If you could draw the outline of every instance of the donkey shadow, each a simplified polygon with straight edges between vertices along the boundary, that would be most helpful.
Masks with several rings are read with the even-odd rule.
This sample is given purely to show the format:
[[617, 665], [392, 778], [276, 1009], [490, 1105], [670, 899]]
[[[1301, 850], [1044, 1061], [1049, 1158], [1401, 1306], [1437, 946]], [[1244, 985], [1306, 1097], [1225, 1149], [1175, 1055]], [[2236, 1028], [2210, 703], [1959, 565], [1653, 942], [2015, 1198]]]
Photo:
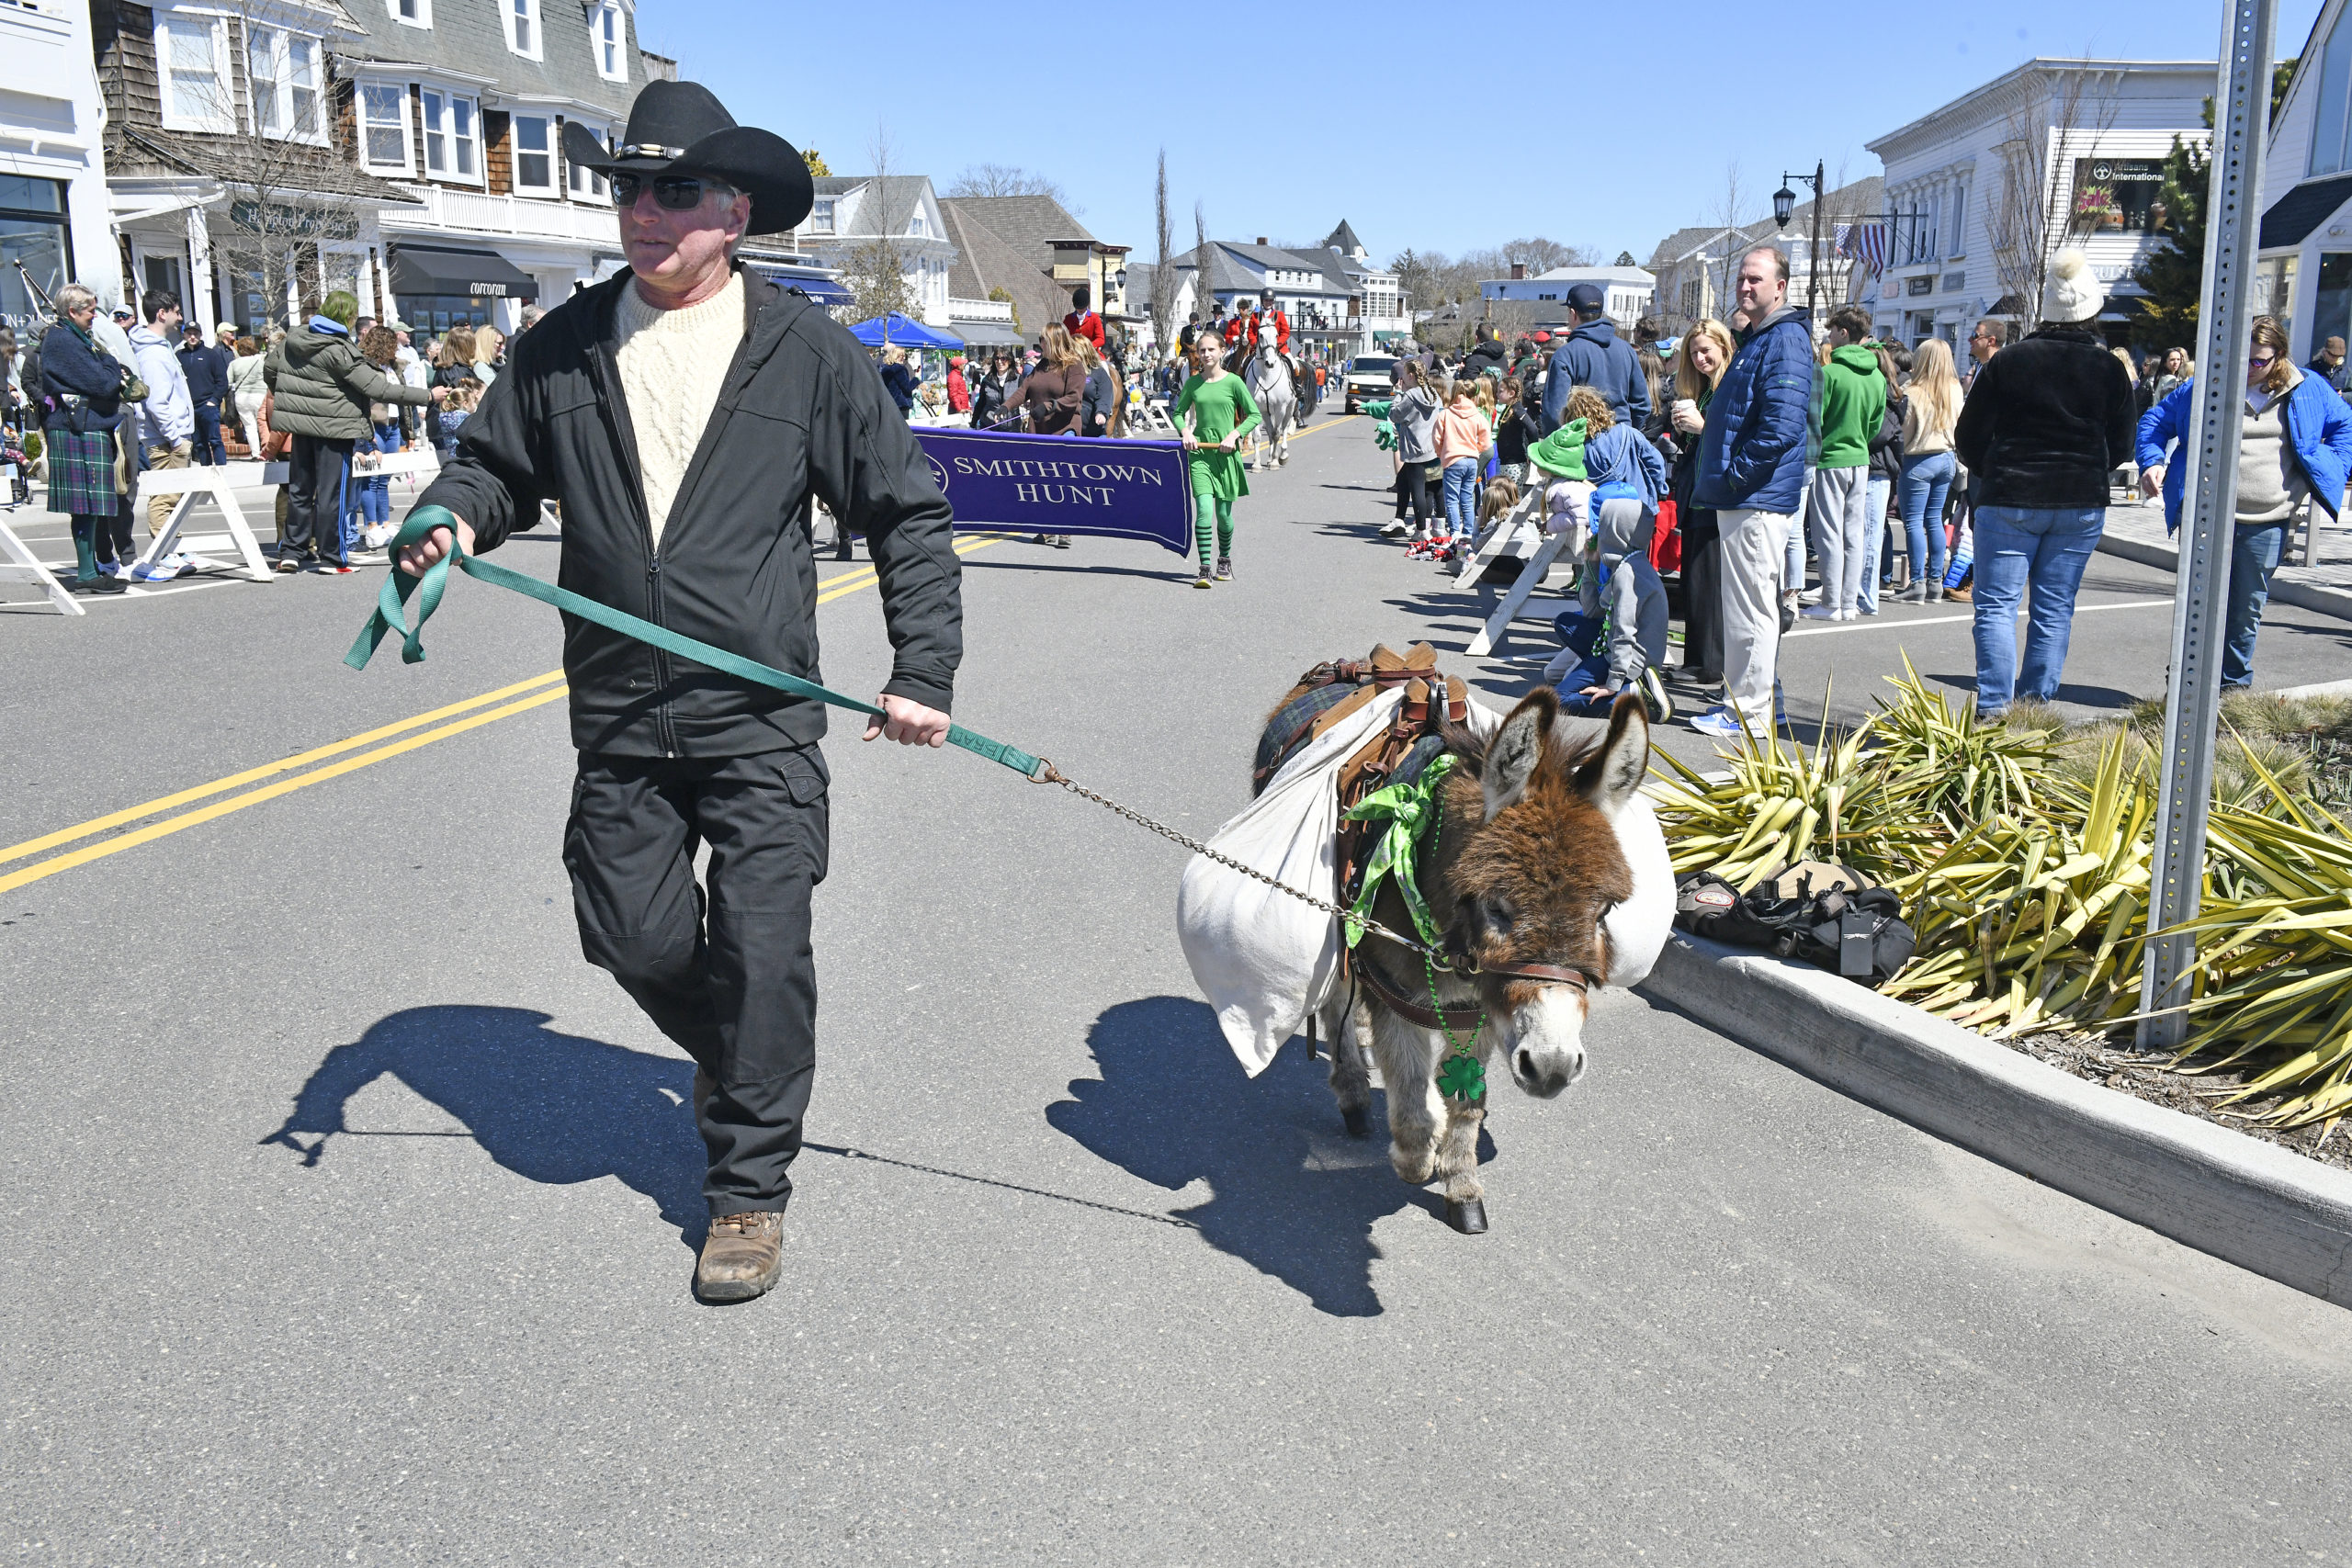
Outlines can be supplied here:
[[571, 1185], [610, 1175], [650, 1199], [690, 1244], [698, 1241], [708, 1218], [702, 1190], [707, 1156], [689, 1106], [694, 1064], [554, 1031], [543, 1011], [448, 1004], [406, 1010], [385, 1016], [355, 1042], [332, 1048], [303, 1085], [284, 1124], [261, 1141], [292, 1149], [307, 1168], [322, 1163], [337, 1136], [466, 1135], [388, 1134], [346, 1126], [345, 1111], [353, 1096], [387, 1073], [458, 1120], [500, 1166], [536, 1182]]
[[1101, 1078], [1071, 1080], [1069, 1099], [1046, 1108], [1048, 1123], [1099, 1156], [1170, 1192], [1204, 1179], [1213, 1190], [1205, 1203], [1179, 1212], [1210, 1245], [1283, 1281], [1332, 1316], [1373, 1316], [1384, 1310], [1371, 1281], [1371, 1265], [1381, 1254], [1371, 1235], [1376, 1221], [1414, 1207], [1440, 1215], [1440, 1200], [1400, 1182], [1387, 1162], [1384, 1108], [1374, 1107], [1374, 1137], [1357, 1141], [1346, 1136], [1322, 1064], [1290, 1043], [1257, 1079], [1249, 1079], [1226, 1046], [1210, 1008], [1199, 1000], [1162, 996], [1119, 1004], [1099, 1016], [1088, 1037]]

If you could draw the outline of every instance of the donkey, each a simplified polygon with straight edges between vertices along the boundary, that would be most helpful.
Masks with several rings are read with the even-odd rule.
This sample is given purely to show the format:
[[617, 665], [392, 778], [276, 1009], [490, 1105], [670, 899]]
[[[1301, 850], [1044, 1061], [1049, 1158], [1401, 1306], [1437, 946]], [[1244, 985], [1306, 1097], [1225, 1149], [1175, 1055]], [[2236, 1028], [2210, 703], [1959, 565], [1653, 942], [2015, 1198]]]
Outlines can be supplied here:
[[1286, 465], [1288, 442], [1297, 404], [1290, 362], [1276, 350], [1276, 333], [1271, 325], [1260, 328], [1257, 349], [1249, 361], [1244, 379], [1261, 412], [1261, 421], [1253, 438], [1255, 444], [1250, 464], [1252, 470]]
[[[1444, 925], [1443, 947], [1457, 967], [1433, 971], [1442, 1015], [1431, 1009], [1431, 976], [1421, 957], [1370, 934], [1353, 951], [1357, 985], [1341, 988], [1317, 1011], [1324, 1036], [1334, 1043], [1329, 1080], [1351, 1135], [1370, 1135], [1367, 1043], [1385, 1086], [1393, 1168], [1409, 1184], [1442, 1180], [1448, 1223], [1465, 1235], [1487, 1230], [1476, 1149], [1487, 1103], [1442, 1094], [1437, 1079], [1453, 1035], [1485, 1066], [1501, 1057], [1521, 1090], [1542, 1100], [1556, 1097], [1584, 1072], [1588, 989], [1609, 980], [1613, 954], [1604, 919], [1634, 894], [1634, 874], [1615, 820], [1640, 788], [1649, 759], [1649, 725], [1638, 694], [1621, 695], [1598, 742], [1577, 747], [1555, 733], [1559, 702], [1547, 687], [1523, 699], [1485, 742], [1452, 728], [1445, 745], [1459, 761], [1437, 788], [1442, 812], [1435, 846], [1423, 845], [1419, 882], [1431, 917]], [[1382, 886], [1372, 914], [1394, 931], [1412, 931], [1406, 905], [1393, 884]]]

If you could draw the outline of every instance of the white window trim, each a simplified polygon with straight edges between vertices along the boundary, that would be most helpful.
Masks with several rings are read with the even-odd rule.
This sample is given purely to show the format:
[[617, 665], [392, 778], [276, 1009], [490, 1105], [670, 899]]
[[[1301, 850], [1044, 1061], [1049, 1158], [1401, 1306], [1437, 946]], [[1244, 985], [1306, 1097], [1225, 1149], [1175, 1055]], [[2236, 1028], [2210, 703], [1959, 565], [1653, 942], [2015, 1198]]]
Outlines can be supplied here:
[[[154, 12], [153, 42], [157, 64], [160, 118], [164, 129], [218, 134], [235, 134], [238, 130], [234, 110], [232, 70], [226, 17], [220, 14], [206, 12], [192, 13], [159, 8]], [[174, 22], [207, 28], [211, 39], [214, 72], [214, 89], [220, 112], [198, 118], [177, 114], [172, 80], [169, 34]]]
[[[510, 141], [510, 180], [513, 195], [527, 199], [558, 200], [564, 195], [556, 117], [552, 112], [525, 114], [510, 113], [508, 130]], [[521, 179], [522, 161], [526, 154], [519, 134], [520, 121], [525, 118], [541, 120], [548, 128], [548, 184], [545, 186], [526, 186]]]
[[[628, 80], [628, 58], [629, 54], [628, 19], [619, 0], [606, 0], [588, 12], [587, 19], [592, 62], [602, 80], [626, 84]], [[609, 15], [615, 25], [615, 57], [617, 63], [617, 73], [605, 69], [604, 58], [603, 21]]]
[[[412, 176], [415, 172], [414, 124], [413, 119], [410, 90], [406, 84], [380, 77], [363, 77], [354, 80], [354, 109], [359, 165], [371, 174], [396, 174]], [[392, 89], [400, 104], [400, 144], [402, 157], [398, 164], [375, 163], [368, 159], [367, 137], [370, 123], [367, 117], [366, 93], [371, 87]]]
[[428, 30], [433, 27], [432, 0], [415, 0], [418, 16], [413, 19], [401, 16], [400, 8], [401, 0], [385, 0], [390, 18], [397, 24]]
[[498, 0], [502, 12], [502, 23], [509, 51], [518, 56], [537, 62], [544, 60], [545, 25], [543, 7], [539, 0], [522, 0], [528, 7], [527, 17], [531, 32], [531, 48], [526, 49], [517, 47], [514, 29], [516, 0]]
[[[247, 55], [247, 100], [245, 110], [253, 133], [277, 140], [319, 146], [328, 145], [327, 117], [330, 113], [326, 80], [327, 48], [323, 38], [287, 28], [279, 24], [247, 19], [244, 28]], [[277, 87], [279, 118], [289, 129], [276, 133], [262, 130], [257, 103], [253, 99], [252, 42], [255, 32], [267, 32], [273, 41], [273, 78]], [[312, 51], [312, 94], [316, 124], [308, 133], [292, 128], [295, 120], [290, 42], [296, 38], [309, 42]]]
[[[838, 231], [839, 215], [839, 202], [836, 197], [818, 197], [812, 204], [808, 225], [811, 235], [832, 237]], [[820, 209], [823, 210], [824, 221], [820, 227], [816, 220]]]
[[423, 94], [437, 94], [443, 101], [445, 116], [451, 116], [455, 100], [463, 99], [473, 105], [472, 118], [475, 170], [470, 175], [456, 170], [454, 130], [443, 132], [448, 138], [450, 168], [441, 171], [433, 171], [427, 159], [417, 171], [421, 177], [437, 182], [486, 189], [488, 155], [481, 101], [477, 93], [452, 89], [435, 82], [420, 82], [414, 107], [418, 121], [417, 130], [420, 142], [435, 130]]

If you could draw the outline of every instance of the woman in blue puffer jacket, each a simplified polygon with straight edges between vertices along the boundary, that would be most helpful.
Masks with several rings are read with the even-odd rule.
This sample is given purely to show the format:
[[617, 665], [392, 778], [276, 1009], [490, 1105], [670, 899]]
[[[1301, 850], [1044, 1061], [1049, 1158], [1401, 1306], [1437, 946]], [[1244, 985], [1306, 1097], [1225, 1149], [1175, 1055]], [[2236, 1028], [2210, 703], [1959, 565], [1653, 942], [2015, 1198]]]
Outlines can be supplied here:
[[[2352, 408], [2325, 380], [2293, 366], [2284, 330], [2275, 318], [2262, 315], [2253, 322], [2234, 512], [2234, 540], [2226, 599], [2226, 626], [2222, 680], [2224, 689], [2251, 687], [2253, 657], [2272, 575], [2280, 560], [2295, 505], [2307, 495], [2334, 519], [2338, 513], [2352, 468]], [[2144, 494], [2163, 496], [2168, 534], [2179, 526], [2187, 462], [2167, 463], [2168, 449], [2188, 439], [2194, 412], [2195, 380], [2175, 388], [2144, 414], [2138, 424], [2135, 454]]]

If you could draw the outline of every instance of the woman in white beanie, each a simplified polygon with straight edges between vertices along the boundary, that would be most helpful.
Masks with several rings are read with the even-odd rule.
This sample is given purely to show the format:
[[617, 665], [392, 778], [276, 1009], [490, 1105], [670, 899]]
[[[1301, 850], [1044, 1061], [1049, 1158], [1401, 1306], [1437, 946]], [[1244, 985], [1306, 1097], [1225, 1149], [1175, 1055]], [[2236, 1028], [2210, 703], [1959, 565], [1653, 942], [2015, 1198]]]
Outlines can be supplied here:
[[[2096, 326], [2106, 297], [2079, 250], [2055, 255], [2044, 287], [2041, 329], [1984, 362], [1957, 423], [1955, 443], [1961, 460], [1981, 486], [1973, 515], [1975, 587], [1973, 592], [1979, 717], [1998, 717], [2019, 694], [2048, 702], [2058, 692], [2079, 581], [2103, 529], [2111, 472], [2132, 458], [2137, 417], [2132, 383]], [[2030, 584], [2030, 611], [2020, 670], [2015, 617]]]

